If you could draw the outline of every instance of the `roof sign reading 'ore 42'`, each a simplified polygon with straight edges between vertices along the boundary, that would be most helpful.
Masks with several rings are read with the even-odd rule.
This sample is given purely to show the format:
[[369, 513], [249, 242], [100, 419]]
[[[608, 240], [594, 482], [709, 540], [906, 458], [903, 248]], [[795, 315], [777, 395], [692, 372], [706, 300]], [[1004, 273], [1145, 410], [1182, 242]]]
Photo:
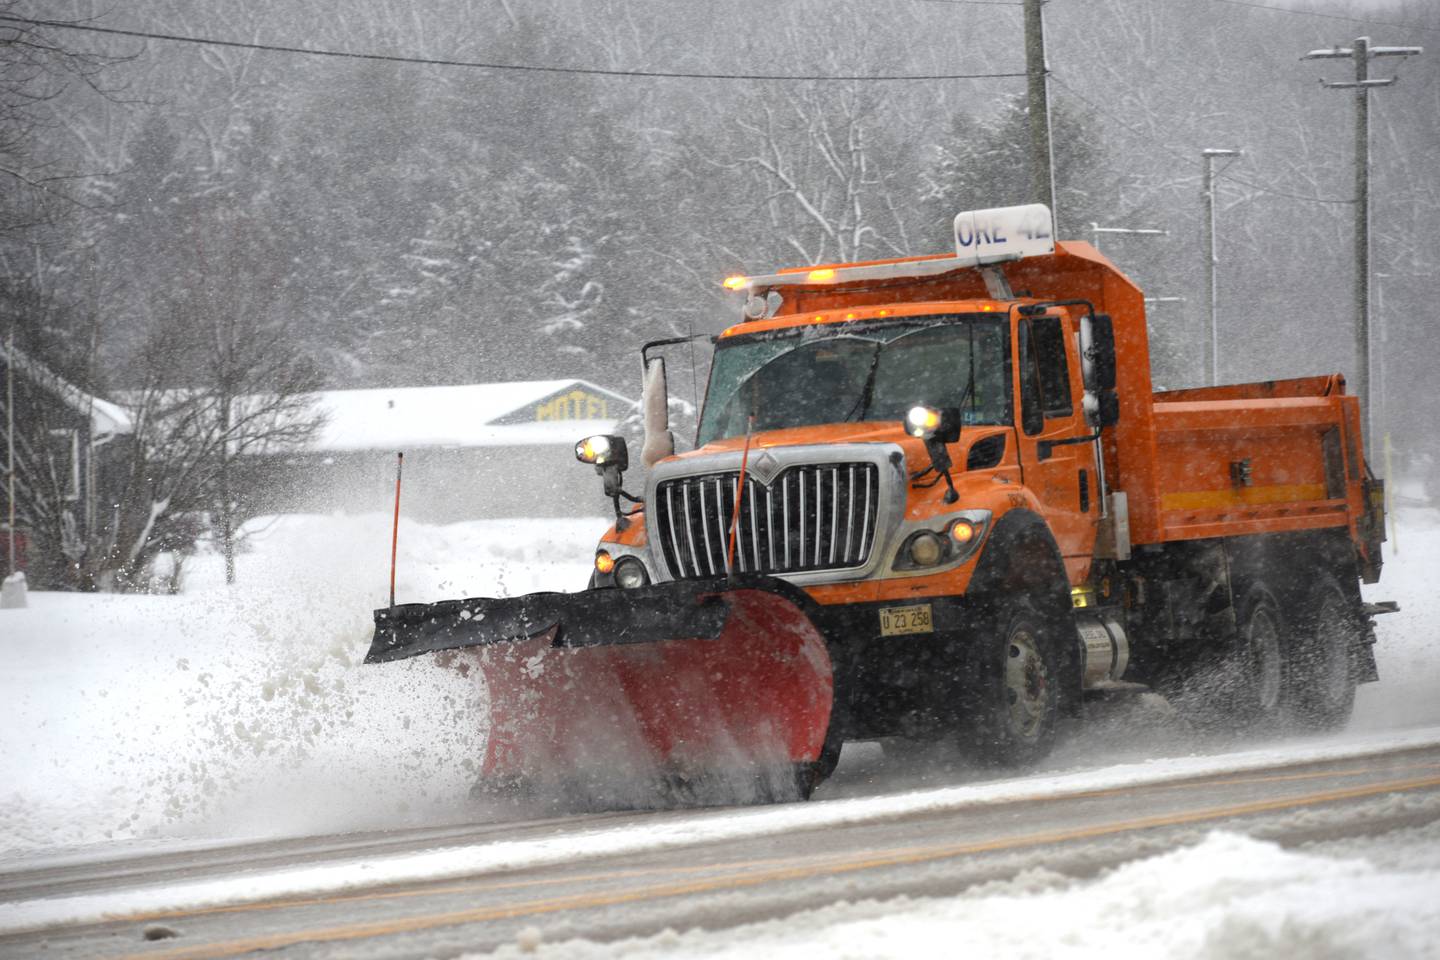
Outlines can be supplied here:
[[956, 256], [911, 257], [854, 264], [841, 264], [784, 270], [776, 274], [760, 276], [731, 276], [724, 281], [724, 288], [735, 291], [749, 291], [758, 312], [746, 316], [756, 317], [764, 314], [765, 304], [757, 295], [770, 288], [789, 286], [823, 286], [906, 277], [936, 276], [951, 271], [1037, 256], [1053, 255], [1055, 251], [1053, 219], [1049, 208], [1041, 203], [1020, 206], [961, 212], [954, 219]]
[[955, 216], [954, 227], [957, 258], [970, 264], [980, 265], [1054, 253], [1055, 246], [1053, 220], [1050, 210], [1043, 203], [963, 212]]

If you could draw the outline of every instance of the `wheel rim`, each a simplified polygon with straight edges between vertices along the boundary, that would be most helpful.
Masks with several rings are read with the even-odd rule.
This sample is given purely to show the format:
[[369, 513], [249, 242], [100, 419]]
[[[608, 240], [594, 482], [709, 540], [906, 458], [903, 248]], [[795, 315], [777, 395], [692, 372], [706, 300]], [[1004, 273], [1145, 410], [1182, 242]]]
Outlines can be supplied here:
[[1021, 629], [1010, 635], [1005, 675], [1005, 691], [1012, 730], [1022, 739], [1035, 739], [1042, 732], [1048, 712], [1049, 673], [1035, 638], [1028, 630]]
[[1255, 662], [1255, 688], [1257, 705], [1263, 712], [1278, 708], [1282, 683], [1279, 630], [1273, 614], [1263, 607], [1255, 611], [1251, 620], [1250, 641]]

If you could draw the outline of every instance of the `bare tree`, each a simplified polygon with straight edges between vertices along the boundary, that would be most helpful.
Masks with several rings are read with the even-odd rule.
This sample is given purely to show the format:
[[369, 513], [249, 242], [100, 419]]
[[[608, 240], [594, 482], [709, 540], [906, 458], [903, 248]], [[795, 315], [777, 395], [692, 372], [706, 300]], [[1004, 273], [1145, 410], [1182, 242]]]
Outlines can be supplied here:
[[311, 397], [323, 381], [296, 338], [286, 312], [288, 301], [278, 266], [255, 254], [260, 247], [244, 219], [212, 210], [203, 225], [198, 219], [189, 234], [195, 246], [188, 287], [156, 296], [155, 322], [139, 356], [129, 397], [135, 423], [136, 441], [115, 543], [106, 563], [122, 581], [132, 584], [156, 552], [163, 550], [190, 535], [199, 515], [210, 518], [224, 558], [227, 582], [235, 582], [236, 517], [267, 481], [262, 455], [274, 455], [302, 444], [320, 424]]
[[160, 552], [188, 550], [207, 526], [216, 528], [229, 582], [235, 582], [236, 515], [267, 481], [263, 457], [301, 446], [321, 424], [313, 409], [312, 393], [320, 383], [312, 365], [296, 351], [283, 329], [237, 307], [205, 318], [178, 312], [152, 332], [137, 364], [140, 382], [127, 396], [135, 432], [125, 479], [116, 501], [114, 522], [91, 574], [97, 585], [129, 589], [145, 586], [145, 571]]
[[[84, 202], [81, 188], [90, 173], [68, 167], [48, 150], [47, 133], [62, 124], [64, 117], [55, 109], [73, 85], [107, 99], [114, 93], [101, 79], [106, 68], [129, 57], [91, 52], [61, 42], [56, 29], [11, 19], [0, 24], [0, 179], [8, 183], [0, 195], [0, 237], [15, 237], [36, 226], [50, 222], [60, 213]], [[0, 13], [10, 14], [20, 8], [13, 0], [0, 0]]]

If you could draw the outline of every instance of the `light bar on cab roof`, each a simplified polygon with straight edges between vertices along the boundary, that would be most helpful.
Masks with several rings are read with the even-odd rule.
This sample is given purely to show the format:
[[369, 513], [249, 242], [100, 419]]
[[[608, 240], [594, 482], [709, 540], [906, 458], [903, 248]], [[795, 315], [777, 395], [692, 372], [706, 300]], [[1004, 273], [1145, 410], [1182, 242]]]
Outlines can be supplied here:
[[827, 268], [750, 277], [739, 276], [727, 278], [724, 283], [726, 289], [755, 291], [782, 286], [803, 286], [834, 285], [859, 281], [938, 275], [974, 264], [956, 257], [939, 256], [935, 258], [902, 262]]
[[957, 255], [916, 258], [895, 262], [827, 267], [752, 277], [732, 276], [723, 281], [726, 289], [753, 291], [781, 286], [818, 286], [907, 277], [935, 276], [955, 270], [1053, 254], [1055, 249], [1053, 218], [1048, 207], [1041, 203], [1021, 206], [962, 212], [953, 221]]

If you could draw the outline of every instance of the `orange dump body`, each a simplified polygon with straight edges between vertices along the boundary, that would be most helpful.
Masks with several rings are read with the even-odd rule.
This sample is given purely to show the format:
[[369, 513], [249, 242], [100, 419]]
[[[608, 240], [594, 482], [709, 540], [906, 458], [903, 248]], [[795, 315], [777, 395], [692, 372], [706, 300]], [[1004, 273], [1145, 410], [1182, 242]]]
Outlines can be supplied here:
[[1344, 395], [1344, 378], [1335, 376], [1161, 393], [1155, 399], [1159, 540], [1175, 540], [1345, 526], [1355, 532], [1365, 505], [1357, 400]]

